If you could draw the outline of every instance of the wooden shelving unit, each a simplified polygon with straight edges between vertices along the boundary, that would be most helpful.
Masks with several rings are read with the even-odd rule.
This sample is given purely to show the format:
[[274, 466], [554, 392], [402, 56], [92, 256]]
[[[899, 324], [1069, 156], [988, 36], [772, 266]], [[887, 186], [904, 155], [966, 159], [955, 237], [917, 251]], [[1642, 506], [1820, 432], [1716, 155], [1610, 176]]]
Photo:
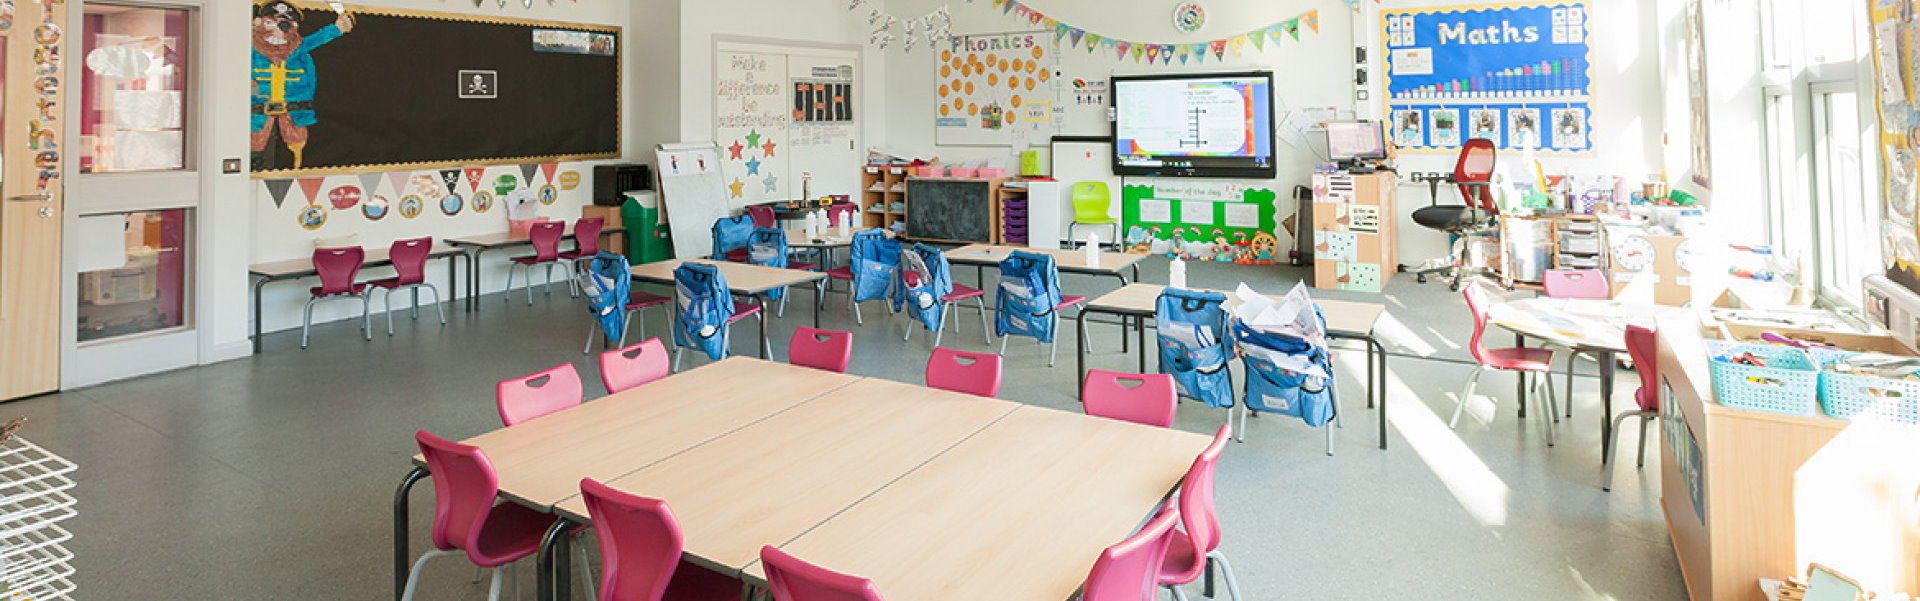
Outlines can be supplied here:
[[1508, 289], [1542, 290], [1539, 282], [1516, 279], [1512, 253], [1508, 248], [1508, 225], [1512, 220], [1538, 222], [1540, 227], [1545, 229], [1546, 270], [1605, 270], [1609, 268], [1608, 245], [1604, 228], [1600, 227], [1598, 218], [1592, 215], [1577, 214], [1553, 216], [1502, 216], [1500, 224], [1500, 255], [1496, 263], [1501, 281]]
[[[864, 167], [861, 176], [861, 197], [858, 203], [864, 229], [879, 228], [890, 228], [896, 223], [906, 221], [906, 195], [907, 168], [901, 167], [868, 165]], [[899, 203], [899, 210], [893, 210], [893, 203]]]

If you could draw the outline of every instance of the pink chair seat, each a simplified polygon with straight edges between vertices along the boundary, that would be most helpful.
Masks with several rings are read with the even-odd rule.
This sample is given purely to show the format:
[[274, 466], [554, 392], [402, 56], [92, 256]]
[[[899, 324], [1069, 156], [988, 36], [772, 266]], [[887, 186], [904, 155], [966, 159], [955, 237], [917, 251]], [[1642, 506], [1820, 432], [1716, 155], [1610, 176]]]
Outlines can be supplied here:
[[[350, 292], [345, 293], [356, 295], [363, 293], [369, 287], [369, 283], [356, 283], [349, 287]], [[320, 286], [310, 288], [310, 292], [313, 296], [320, 297], [333, 296], [325, 293], [325, 288]]]
[[1503, 348], [1499, 349], [1486, 349], [1484, 358], [1487, 365], [1497, 369], [1537, 372], [1550, 372], [1554, 353], [1550, 350], [1538, 348]]
[[1196, 549], [1191, 537], [1183, 530], [1176, 527], [1171, 536], [1171, 542], [1159, 571], [1158, 582], [1180, 582], [1184, 584], [1181, 580], [1190, 574], [1192, 566], [1200, 565], [1204, 558], [1196, 557]]
[[737, 601], [741, 595], [741, 581], [721, 574], [683, 560], [675, 570], [662, 597], [662, 601]]
[[1054, 308], [1057, 310], [1072, 306], [1078, 305], [1086, 302], [1087, 297], [1083, 296], [1066, 295], [1062, 295], [1062, 301]]
[[761, 309], [759, 305], [735, 300], [734, 305], [735, 313], [728, 321], [729, 324], [759, 313]]
[[638, 290], [633, 290], [625, 307], [626, 310], [633, 311], [647, 308], [667, 303], [672, 301], [672, 298]]
[[583, 258], [589, 258], [597, 254], [598, 250], [593, 253], [585, 253], [578, 249], [574, 249], [561, 252], [558, 256], [560, 259], [575, 260]]
[[853, 280], [854, 276], [851, 267], [839, 267], [825, 271], [828, 276], [836, 279]]
[[750, 250], [743, 248], [726, 252], [723, 258], [727, 261], [745, 263], [750, 261]]
[[532, 256], [528, 256], [514, 257], [510, 259], [512, 262], [523, 265], [534, 265], [553, 262], [556, 259], [542, 259], [536, 255]]
[[802, 262], [789, 262], [787, 269], [806, 271], [812, 271], [817, 269], [818, 265], [814, 263]]
[[492, 508], [486, 520], [487, 528], [480, 530], [474, 549], [466, 549], [475, 564], [481, 567], [498, 567], [530, 556], [537, 552], [544, 533], [554, 522], [554, 516], [537, 511], [515, 503], [502, 503]]
[[365, 285], [375, 287], [390, 289], [398, 288], [403, 285], [401, 277], [393, 277], [365, 282]]
[[985, 296], [984, 291], [959, 284], [954, 284], [952, 292], [940, 298], [942, 302], [955, 303], [960, 301]]

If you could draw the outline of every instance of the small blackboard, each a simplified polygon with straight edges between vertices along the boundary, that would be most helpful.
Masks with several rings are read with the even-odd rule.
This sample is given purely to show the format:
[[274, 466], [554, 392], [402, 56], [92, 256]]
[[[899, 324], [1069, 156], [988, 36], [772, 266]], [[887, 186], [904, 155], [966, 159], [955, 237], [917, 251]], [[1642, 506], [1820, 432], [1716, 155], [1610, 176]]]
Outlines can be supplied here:
[[961, 242], [991, 243], [995, 217], [992, 210], [992, 182], [987, 180], [911, 179], [907, 184], [907, 237], [915, 239]]

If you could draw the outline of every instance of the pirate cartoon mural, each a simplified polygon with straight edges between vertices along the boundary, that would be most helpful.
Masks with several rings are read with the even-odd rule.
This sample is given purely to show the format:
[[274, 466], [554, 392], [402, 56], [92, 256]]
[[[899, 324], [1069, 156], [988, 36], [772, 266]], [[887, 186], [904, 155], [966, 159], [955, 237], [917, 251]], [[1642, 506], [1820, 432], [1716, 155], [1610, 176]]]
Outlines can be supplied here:
[[311, 52], [353, 30], [354, 21], [350, 15], [341, 12], [334, 23], [304, 36], [298, 29], [302, 16], [301, 10], [286, 0], [270, 0], [256, 5], [252, 31], [252, 72], [254, 83], [251, 104], [251, 145], [253, 168], [258, 171], [285, 167], [270, 164], [269, 144], [277, 131], [281, 142], [294, 154], [291, 168], [300, 169], [309, 135], [308, 128], [318, 122], [313, 102], [317, 84], [317, 70]]

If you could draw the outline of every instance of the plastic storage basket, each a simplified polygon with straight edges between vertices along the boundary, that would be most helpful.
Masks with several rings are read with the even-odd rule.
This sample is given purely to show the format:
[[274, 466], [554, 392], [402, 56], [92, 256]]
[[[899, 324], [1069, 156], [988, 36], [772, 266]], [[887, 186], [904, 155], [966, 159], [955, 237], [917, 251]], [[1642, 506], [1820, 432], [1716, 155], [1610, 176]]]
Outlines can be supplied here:
[[[1814, 416], [1819, 414], [1819, 373], [1807, 351], [1791, 347], [1764, 344], [1736, 343], [1706, 340], [1714, 393], [1719, 403], [1729, 407], [1800, 416]], [[1750, 354], [1765, 361], [1766, 367], [1746, 365], [1721, 360], [1725, 355]]]
[[1867, 417], [1909, 425], [1920, 425], [1920, 382], [1892, 379], [1874, 376], [1847, 374], [1829, 371], [1825, 367], [1861, 353], [1840, 351], [1814, 350], [1812, 355], [1820, 367], [1819, 384], [1820, 401], [1825, 412], [1836, 418], [1853, 419], [1857, 416]]

